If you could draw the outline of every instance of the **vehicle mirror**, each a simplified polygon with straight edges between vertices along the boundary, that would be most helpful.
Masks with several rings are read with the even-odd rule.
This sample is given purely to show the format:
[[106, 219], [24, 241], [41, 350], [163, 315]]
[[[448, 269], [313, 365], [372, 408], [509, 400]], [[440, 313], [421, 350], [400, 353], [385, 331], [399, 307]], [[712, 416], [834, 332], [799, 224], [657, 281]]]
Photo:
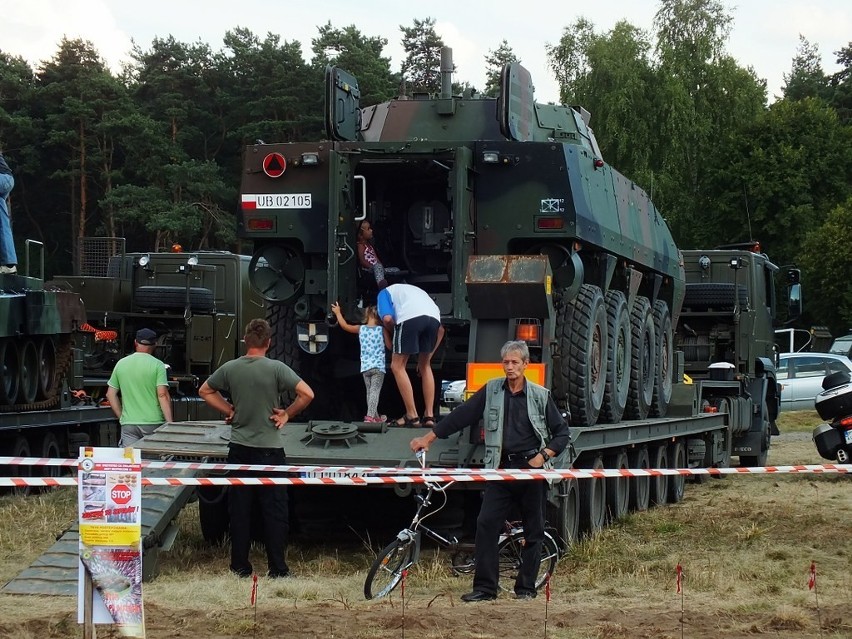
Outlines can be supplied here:
[[800, 283], [794, 283], [788, 286], [788, 321], [799, 317], [802, 313], [802, 289]]

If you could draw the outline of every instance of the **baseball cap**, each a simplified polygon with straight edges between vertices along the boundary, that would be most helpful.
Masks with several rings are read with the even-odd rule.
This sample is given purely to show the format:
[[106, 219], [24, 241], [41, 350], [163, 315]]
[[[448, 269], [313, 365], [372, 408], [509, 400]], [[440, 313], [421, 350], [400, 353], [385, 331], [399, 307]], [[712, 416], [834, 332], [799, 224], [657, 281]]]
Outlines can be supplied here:
[[141, 328], [136, 334], [135, 340], [140, 344], [147, 345], [152, 345], [156, 344], [157, 335], [155, 331], [147, 328]]

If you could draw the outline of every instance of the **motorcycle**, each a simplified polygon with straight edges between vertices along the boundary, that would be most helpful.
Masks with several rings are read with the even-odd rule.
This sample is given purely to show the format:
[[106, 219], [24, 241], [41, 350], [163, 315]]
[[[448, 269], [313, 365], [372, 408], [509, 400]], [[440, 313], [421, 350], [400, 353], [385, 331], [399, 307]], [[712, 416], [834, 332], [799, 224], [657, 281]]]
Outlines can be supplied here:
[[852, 379], [847, 371], [833, 373], [825, 377], [822, 384], [823, 390], [815, 399], [815, 407], [820, 417], [828, 422], [819, 426], [813, 430], [812, 436], [817, 449], [821, 457], [844, 464], [850, 463], [852, 459]]

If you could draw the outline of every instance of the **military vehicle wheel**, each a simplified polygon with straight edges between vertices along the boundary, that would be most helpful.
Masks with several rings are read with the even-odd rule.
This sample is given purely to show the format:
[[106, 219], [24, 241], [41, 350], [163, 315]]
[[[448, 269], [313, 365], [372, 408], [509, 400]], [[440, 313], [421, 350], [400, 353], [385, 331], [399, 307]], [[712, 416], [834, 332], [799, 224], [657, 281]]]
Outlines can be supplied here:
[[[590, 478], [583, 479], [580, 485], [580, 531], [589, 538], [602, 530], [606, 521], [606, 478]], [[605, 467], [601, 457], [597, 457], [587, 466], [578, 466], [578, 468], [587, 468], [599, 470]]]
[[56, 365], [57, 352], [52, 337], [46, 336], [39, 342], [38, 351], [38, 393], [39, 399], [47, 399], [53, 397], [56, 393], [57, 386], [56, 379], [57, 370]]
[[[634, 477], [630, 478], [629, 499], [629, 510], [637, 512], [643, 512], [648, 509], [650, 501], [650, 477], [646, 476], [642, 477]], [[641, 446], [628, 455], [629, 459], [629, 467], [632, 469], [648, 469], [650, 461], [648, 450], [647, 446]]]
[[580, 500], [578, 479], [566, 479], [556, 483], [552, 488], [556, 496], [556, 506], [549, 506], [550, 512], [548, 518], [555, 526], [563, 548], [566, 549], [578, 540], [580, 523]]
[[0, 339], [0, 404], [10, 405], [16, 403], [18, 394], [19, 382], [19, 356], [17, 347], [13, 340], [9, 339]]
[[[63, 457], [61, 450], [59, 439], [55, 433], [47, 431], [41, 441], [40, 457], [47, 459], [54, 459]], [[41, 475], [45, 477], [58, 477], [62, 475], [63, 471], [61, 466], [43, 466], [41, 469]], [[50, 488], [44, 488], [43, 490], [50, 490]]]
[[[266, 308], [266, 318], [272, 327], [273, 335], [268, 356], [283, 362], [299, 374], [304, 375], [300, 369], [299, 352], [297, 342], [296, 319], [294, 307], [290, 304], [279, 304], [267, 303]], [[286, 393], [282, 401], [289, 403], [295, 399], [293, 393]]]
[[[8, 454], [12, 457], [31, 457], [31, 450], [27, 438], [22, 435], [18, 435], [12, 440], [12, 444]], [[13, 466], [0, 467], [0, 471], [5, 476], [28, 477], [32, 477], [32, 466], [15, 465]], [[26, 496], [32, 493], [32, 488], [28, 486], [8, 488], [6, 494], [18, 496]]]
[[570, 347], [567, 351], [563, 351], [562, 374], [568, 377], [568, 397], [573, 423], [586, 426], [593, 426], [597, 421], [603, 401], [606, 378], [607, 356], [607, 328], [606, 309], [603, 295], [598, 287], [590, 285], [583, 285], [575, 300], [570, 327], [561, 327], [570, 331], [568, 336]]
[[622, 418], [627, 402], [630, 380], [631, 348], [631, 334], [630, 319], [624, 294], [620, 291], [609, 291], [606, 296], [608, 340], [606, 383], [599, 421], [609, 423], [618, 423]]
[[656, 337], [656, 372], [652, 400], [649, 410], [649, 416], [656, 417], [665, 417], [672, 397], [673, 341], [673, 332], [671, 318], [667, 303], [659, 299], [654, 305], [653, 310], [654, 325]]
[[628, 419], [645, 419], [648, 415], [653, 397], [654, 385], [656, 377], [656, 335], [653, 316], [648, 298], [640, 296], [635, 299], [631, 315], [631, 351], [630, 380], [627, 404], [625, 410], [625, 414]]
[[229, 529], [228, 494], [227, 487], [221, 486], [199, 486], [196, 492], [199, 506], [199, 522], [203, 538], [208, 544], [216, 546], [223, 544]]
[[27, 339], [23, 343], [20, 354], [20, 361], [19, 376], [20, 382], [18, 398], [19, 403], [29, 404], [35, 402], [38, 395], [39, 385], [39, 362], [38, 353], [35, 344], [31, 339]]
[[[629, 478], [625, 476], [623, 477], [608, 477], [606, 481], [606, 490], [607, 512], [609, 521], [616, 521], [624, 517], [628, 513], [629, 497]], [[625, 451], [621, 451], [616, 454], [607, 457], [605, 466], [609, 469], [616, 469], [620, 470], [628, 468], [628, 456]]]
[[[187, 292], [185, 287], [177, 286], [142, 286], [136, 289], [134, 300], [138, 307], [148, 309], [184, 309], [187, 301]], [[213, 292], [209, 288], [199, 287], [190, 287], [189, 292], [189, 304], [192, 311], [202, 313], [211, 313], [215, 307], [215, 300]]]
[[[657, 505], [665, 504], [667, 500], [669, 477], [661, 474], [651, 478], [650, 485], [650, 504]], [[668, 467], [667, 456], [667, 445], [663, 444], [653, 448], [651, 452], [651, 464], [653, 469], [662, 469]]]
[[[684, 444], [683, 440], [679, 439], [669, 444], [668, 459], [671, 468], [687, 468], [686, 448]], [[669, 477], [668, 486], [668, 503], [679, 503], [683, 499], [685, 487], [686, 475], [674, 475]]]

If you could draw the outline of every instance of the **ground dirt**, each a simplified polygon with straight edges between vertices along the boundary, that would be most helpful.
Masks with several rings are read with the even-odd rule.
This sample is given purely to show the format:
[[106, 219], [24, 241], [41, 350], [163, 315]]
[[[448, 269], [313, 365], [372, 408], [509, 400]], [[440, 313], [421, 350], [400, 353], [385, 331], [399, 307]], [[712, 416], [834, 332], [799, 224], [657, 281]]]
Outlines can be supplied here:
[[[372, 557], [363, 539], [339, 547], [292, 543], [288, 557], [296, 577], [279, 581], [260, 576], [256, 610], [249, 605], [251, 581], [227, 574], [227, 548], [205, 549], [189, 530], [191, 510], [175, 548], [164, 556], [161, 575], [145, 588], [146, 629], [148, 638], [223, 639], [230, 637], [460, 639], [534, 638], [567, 639], [700, 639], [773, 637], [784, 639], [852, 637], [848, 612], [852, 599], [847, 573], [852, 553], [852, 483], [848, 477], [811, 476], [735, 477], [687, 486], [685, 501], [627, 517], [594, 539], [576, 545], [559, 563], [549, 596], [518, 602], [505, 592], [494, 602], [464, 604], [458, 597], [470, 589], [470, 576], [453, 577], [447, 567], [447, 557], [429, 551], [407, 580], [404, 596], [400, 587], [386, 599], [367, 601], [362, 597], [363, 580]], [[61, 597], [24, 597], [0, 594], [0, 639], [35, 639], [83, 636], [76, 622], [76, 599]], [[810, 441], [774, 438], [772, 463], [821, 463]], [[49, 546], [29, 548], [14, 555], [0, 534], [0, 579], [9, 580]], [[807, 589], [808, 567], [813, 559], [820, 569], [817, 592]], [[676, 593], [675, 566], [684, 566], [683, 593]], [[98, 627], [98, 637], [120, 637], [115, 627]], [[258, 550], [251, 555], [256, 567], [263, 567], [263, 556]], [[0, 500], [0, 518], [9, 505]]]

